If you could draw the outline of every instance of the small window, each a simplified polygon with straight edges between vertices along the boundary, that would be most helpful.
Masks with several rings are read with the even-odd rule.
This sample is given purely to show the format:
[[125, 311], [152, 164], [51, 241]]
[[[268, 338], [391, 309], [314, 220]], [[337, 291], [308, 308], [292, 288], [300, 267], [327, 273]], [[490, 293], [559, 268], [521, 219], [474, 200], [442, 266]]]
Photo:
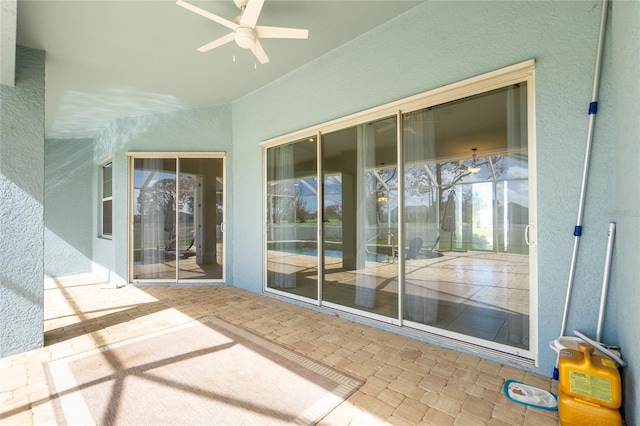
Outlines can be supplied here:
[[101, 182], [102, 180], [101, 197], [100, 213], [101, 221], [101, 236], [110, 238], [112, 235], [112, 161], [109, 161], [101, 165]]

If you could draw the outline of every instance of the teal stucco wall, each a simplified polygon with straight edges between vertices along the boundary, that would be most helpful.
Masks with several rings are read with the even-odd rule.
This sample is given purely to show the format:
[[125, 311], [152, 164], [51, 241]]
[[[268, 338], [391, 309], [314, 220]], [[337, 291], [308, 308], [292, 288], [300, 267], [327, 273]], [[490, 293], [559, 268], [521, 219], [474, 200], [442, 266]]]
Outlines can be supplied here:
[[611, 139], [615, 153], [614, 166], [611, 171], [615, 177], [613, 191], [615, 198], [610, 208], [610, 216], [617, 228], [606, 320], [617, 336], [612, 342], [620, 345], [629, 367], [622, 370], [623, 392], [626, 420], [628, 425], [640, 425], [640, 396], [638, 392], [640, 385], [640, 332], [638, 328], [638, 310], [640, 305], [640, 122], [638, 115], [640, 104], [640, 81], [638, 74], [640, 67], [640, 1], [617, 1], [613, 3], [610, 35], [612, 48], [610, 55], [611, 66], [609, 70], [613, 83], [608, 98], [614, 124], [611, 134], [601, 135], [604, 140]]
[[51, 139], [45, 141], [45, 275], [52, 277], [92, 272], [92, 242], [95, 235], [91, 233], [94, 198], [93, 177], [93, 141], [89, 139]]
[[44, 282], [44, 121], [45, 55], [42, 51], [19, 47], [16, 53], [16, 63], [15, 86], [0, 85], [0, 333], [0, 357], [40, 347], [43, 343]]

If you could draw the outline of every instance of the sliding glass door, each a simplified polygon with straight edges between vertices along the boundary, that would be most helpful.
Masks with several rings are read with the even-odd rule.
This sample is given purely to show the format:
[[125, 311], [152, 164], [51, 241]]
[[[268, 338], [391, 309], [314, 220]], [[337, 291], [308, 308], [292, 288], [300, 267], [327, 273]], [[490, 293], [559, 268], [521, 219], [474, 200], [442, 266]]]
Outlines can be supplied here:
[[270, 149], [267, 154], [267, 189], [266, 193], [267, 215], [267, 286], [294, 295], [315, 300], [318, 296], [318, 245], [317, 215], [318, 195], [317, 166], [317, 142], [315, 137], [310, 138]]
[[531, 316], [535, 314], [535, 252], [529, 244], [536, 238], [529, 224], [535, 223], [535, 195], [529, 186], [535, 169], [531, 156], [532, 76], [524, 72], [507, 84], [503, 80], [491, 87], [485, 82], [474, 88], [462, 85], [448, 97], [438, 92], [436, 97], [442, 102], [432, 102], [428, 95], [420, 102], [413, 97], [404, 106], [400, 101], [389, 108], [351, 117], [312, 129], [307, 138], [271, 144], [265, 147], [266, 182], [265, 199], [266, 225], [266, 263], [265, 290], [385, 322], [405, 326], [497, 351], [530, 358], [535, 356], [537, 345]]
[[404, 283], [404, 319], [420, 326], [434, 327], [452, 336], [460, 335], [529, 350], [529, 250], [525, 236], [529, 219], [529, 200], [526, 84], [522, 83], [403, 115], [404, 188], [405, 238], [422, 249], [406, 257]]
[[200, 157], [194, 158], [173, 156], [169, 154], [145, 155], [137, 154], [143, 158], [136, 158], [134, 154], [130, 154], [132, 167], [131, 226], [131, 281], [168, 281], [223, 280], [224, 250], [223, 238], [224, 210], [224, 159]]
[[396, 256], [398, 217], [396, 118], [392, 117], [323, 135], [322, 175], [324, 180], [323, 263], [323, 301], [352, 309], [365, 311], [391, 319], [398, 319], [398, 272]]

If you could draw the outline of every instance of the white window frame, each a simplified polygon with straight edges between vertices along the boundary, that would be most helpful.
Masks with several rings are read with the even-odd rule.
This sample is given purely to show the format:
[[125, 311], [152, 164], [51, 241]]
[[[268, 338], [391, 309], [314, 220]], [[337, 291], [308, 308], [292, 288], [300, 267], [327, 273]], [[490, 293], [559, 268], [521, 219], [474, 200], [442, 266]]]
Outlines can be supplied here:
[[[100, 238], [112, 239], [113, 231], [113, 163], [112, 159], [107, 159], [107, 160], [99, 164], [99, 189], [100, 193], [99, 216]], [[111, 214], [111, 232], [109, 233], [105, 232], [104, 213], [104, 206], [106, 202], [111, 202], [112, 209]], [[110, 181], [111, 183], [111, 195], [105, 196], [104, 192], [104, 185], [105, 179], [104, 174], [106, 169], [110, 169], [111, 173]]]

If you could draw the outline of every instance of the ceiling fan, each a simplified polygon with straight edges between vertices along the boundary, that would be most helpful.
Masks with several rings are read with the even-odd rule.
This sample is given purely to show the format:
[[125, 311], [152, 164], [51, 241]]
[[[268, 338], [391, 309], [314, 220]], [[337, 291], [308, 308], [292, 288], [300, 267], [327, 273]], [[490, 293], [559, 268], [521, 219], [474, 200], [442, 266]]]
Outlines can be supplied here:
[[265, 26], [257, 26], [256, 24], [265, 0], [233, 0], [236, 6], [241, 10], [241, 14], [232, 21], [226, 19], [195, 6], [182, 0], [178, 0], [176, 4], [182, 7], [229, 28], [234, 31], [201, 47], [196, 50], [202, 52], [206, 52], [234, 40], [239, 47], [251, 50], [262, 65], [270, 61], [258, 38], [273, 38], [308, 39], [308, 29], [302, 29]]

